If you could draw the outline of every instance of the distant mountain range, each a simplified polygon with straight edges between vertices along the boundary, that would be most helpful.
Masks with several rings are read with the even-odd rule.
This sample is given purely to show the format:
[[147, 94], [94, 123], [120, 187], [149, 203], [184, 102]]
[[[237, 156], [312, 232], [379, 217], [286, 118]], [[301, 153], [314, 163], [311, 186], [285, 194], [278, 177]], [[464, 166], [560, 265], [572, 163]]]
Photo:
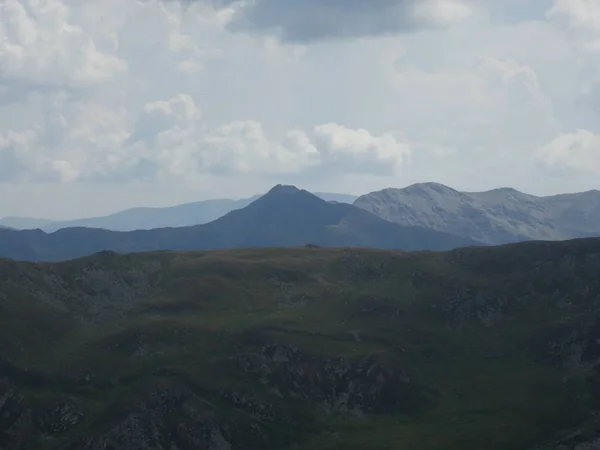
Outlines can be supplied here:
[[[289, 186], [277, 186], [267, 193], [240, 200], [220, 199], [197, 202], [164, 208], [135, 208], [102, 217], [63, 222], [37, 222], [33, 219], [6, 219], [0, 227], [0, 257], [28, 260], [55, 261], [80, 257], [100, 251], [135, 252], [155, 250], [198, 250], [249, 247], [306, 245], [371, 247], [380, 249], [441, 250], [470, 245], [492, 245], [531, 240], [562, 240], [585, 237], [600, 236], [600, 192], [596, 191], [541, 197], [525, 194], [509, 187], [483, 192], [461, 192], [437, 183], [419, 183], [400, 189], [386, 189], [357, 197], [342, 194], [312, 193]], [[16, 230], [21, 227], [38, 229]]]
[[562, 240], [600, 235], [600, 191], [595, 190], [579, 193], [539, 197], [523, 193], [511, 188], [504, 188], [483, 192], [461, 192], [437, 183], [418, 183], [402, 189], [386, 189], [361, 196], [353, 204], [386, 220], [405, 226], [419, 226], [473, 239], [483, 244], [491, 245], [530, 240]]
[[[189, 203], [168, 207], [137, 207], [118, 212], [105, 216], [63, 221], [57, 221], [26, 217], [5, 217], [0, 220], [0, 227], [24, 230], [33, 229], [40, 229], [46, 232], [53, 232], [60, 229], [74, 227], [98, 228], [116, 231], [124, 231], [143, 230], [168, 227], [184, 227], [208, 223], [234, 210], [246, 207], [262, 195], [255, 195], [251, 197], [239, 200], [225, 199], [214, 199]], [[327, 201], [333, 201], [345, 203], [353, 203], [357, 197], [352, 195], [331, 193], [314, 193], [319, 197]]]
[[330, 202], [297, 187], [278, 185], [245, 207], [232, 211], [209, 223], [195, 226], [122, 232], [83, 227], [65, 228], [49, 233], [39, 230], [0, 230], [0, 257], [33, 261], [57, 261], [77, 258], [102, 251], [112, 251], [123, 253], [159, 250], [201, 250], [258, 247], [317, 245], [322, 246], [345, 246], [413, 250], [442, 250], [477, 244], [476, 240], [418, 226], [402, 226], [380, 218], [367, 211], [346, 203]]

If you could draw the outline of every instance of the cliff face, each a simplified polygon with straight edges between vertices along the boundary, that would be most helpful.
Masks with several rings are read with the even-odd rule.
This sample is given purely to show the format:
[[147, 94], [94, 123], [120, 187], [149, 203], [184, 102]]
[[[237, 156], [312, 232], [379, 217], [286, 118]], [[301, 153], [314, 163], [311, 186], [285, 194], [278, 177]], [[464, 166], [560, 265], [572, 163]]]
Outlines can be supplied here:
[[492, 248], [471, 248], [442, 253], [411, 253], [317, 247], [188, 253], [102, 254], [63, 263], [39, 264], [0, 260], [0, 448], [14, 450], [245, 449], [385, 449], [406, 448], [463, 450], [486, 448], [583, 450], [600, 436], [596, 413], [600, 408], [600, 240], [591, 239], [551, 243], [535, 242]]

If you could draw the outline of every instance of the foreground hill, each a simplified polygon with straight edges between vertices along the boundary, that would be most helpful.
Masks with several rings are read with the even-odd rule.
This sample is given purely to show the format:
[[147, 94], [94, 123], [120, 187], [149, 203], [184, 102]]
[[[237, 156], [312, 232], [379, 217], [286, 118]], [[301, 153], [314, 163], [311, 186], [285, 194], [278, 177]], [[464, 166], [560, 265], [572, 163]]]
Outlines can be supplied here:
[[222, 450], [404, 450], [472, 450], [491, 449], [514, 450], [595, 448], [580, 443], [593, 441], [599, 433], [595, 412], [600, 408], [600, 277], [600, 238], [560, 242], [532, 242], [492, 248], [467, 248], [444, 253], [409, 253], [360, 249], [286, 248], [185, 253], [164, 252], [126, 255], [103, 253], [63, 263], [0, 262], [0, 448], [15, 450], [135, 450], [139, 449]]
[[559, 240], [600, 235], [600, 191], [596, 191], [541, 197], [525, 194], [510, 188], [505, 188], [484, 192], [461, 192], [437, 183], [420, 183], [401, 189], [386, 189], [359, 197], [354, 204], [387, 220], [406, 226], [411, 225], [420, 226], [474, 239], [484, 244], [498, 244], [528, 240]]
[[191, 227], [169, 228], [120, 232], [88, 228], [67, 228], [48, 234], [40, 230], [0, 230], [0, 257], [34, 261], [57, 261], [75, 258], [106, 250], [126, 253], [159, 250], [200, 250], [276, 246], [295, 246], [309, 244], [328, 246], [356, 246], [378, 248], [415, 250], [426, 249], [441, 250], [476, 244], [473, 240], [419, 227], [403, 227], [384, 220], [366, 211], [348, 204], [327, 202], [308, 192], [291, 186], [277, 186], [265, 195], [244, 208], [233, 211], [210, 223]]
[[[182, 227], [208, 223], [234, 210], [244, 208], [262, 195], [257, 195], [240, 200], [224, 199], [216, 199], [194, 202], [168, 207], [136, 207], [104, 216], [64, 221], [56, 221], [23, 217], [5, 217], [0, 220], [0, 224], [10, 228], [21, 229], [34, 229], [38, 228], [48, 233], [61, 229], [74, 227], [97, 228], [115, 231], [128, 231], [170, 227]], [[357, 197], [344, 194], [322, 193], [315, 193], [315, 195], [324, 200], [348, 203], [353, 203]]]

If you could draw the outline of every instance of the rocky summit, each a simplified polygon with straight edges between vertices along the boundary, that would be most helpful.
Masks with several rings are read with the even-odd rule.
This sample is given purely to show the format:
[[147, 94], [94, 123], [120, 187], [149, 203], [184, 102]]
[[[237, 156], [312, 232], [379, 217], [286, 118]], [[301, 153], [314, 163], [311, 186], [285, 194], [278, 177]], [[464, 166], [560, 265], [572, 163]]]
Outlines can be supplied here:
[[579, 450], [593, 448], [600, 435], [600, 277], [600, 238], [558, 242], [532, 242], [495, 247], [467, 248], [444, 252], [409, 252], [312, 246], [182, 253], [162, 252], [123, 255], [107, 252], [61, 263], [0, 262], [0, 450], [181, 450], [436, 449]]
[[470, 238], [487, 245], [494, 245], [531, 240], [561, 240], [596, 236], [600, 235], [600, 191], [595, 191], [539, 197], [523, 193], [511, 188], [501, 188], [483, 192], [461, 192], [444, 185], [431, 183], [419, 183], [400, 189], [389, 188], [361, 196], [354, 202], [355, 206], [362, 208], [382, 218], [404, 226], [416, 225], [439, 231]]

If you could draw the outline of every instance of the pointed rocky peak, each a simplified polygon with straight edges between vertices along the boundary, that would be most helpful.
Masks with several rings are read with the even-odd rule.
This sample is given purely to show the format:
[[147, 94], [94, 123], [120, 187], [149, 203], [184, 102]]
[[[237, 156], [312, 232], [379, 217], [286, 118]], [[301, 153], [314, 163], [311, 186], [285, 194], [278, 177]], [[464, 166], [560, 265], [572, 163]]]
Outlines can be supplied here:
[[265, 194], [253, 203], [251, 205], [259, 205], [263, 207], [267, 205], [274, 206], [278, 206], [284, 204], [290, 205], [290, 204], [313, 203], [326, 203], [326, 202], [308, 191], [298, 188], [292, 185], [288, 185], [278, 184], [272, 188]]
[[290, 185], [277, 184], [277, 185], [270, 189], [265, 195], [287, 195], [294, 194], [300, 191], [296, 186]]

